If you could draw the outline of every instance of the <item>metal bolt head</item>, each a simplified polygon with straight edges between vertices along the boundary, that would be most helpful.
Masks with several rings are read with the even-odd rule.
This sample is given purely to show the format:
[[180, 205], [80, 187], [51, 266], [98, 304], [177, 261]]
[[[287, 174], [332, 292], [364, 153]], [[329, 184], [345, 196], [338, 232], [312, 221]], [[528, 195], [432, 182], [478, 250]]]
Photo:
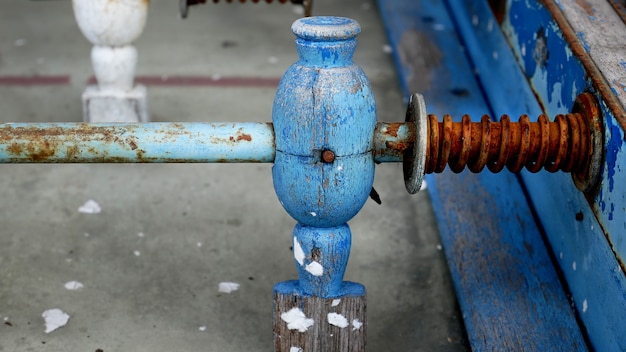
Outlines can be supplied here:
[[324, 150], [322, 153], [322, 160], [327, 163], [330, 163], [334, 162], [335, 158], [335, 153], [330, 150]]

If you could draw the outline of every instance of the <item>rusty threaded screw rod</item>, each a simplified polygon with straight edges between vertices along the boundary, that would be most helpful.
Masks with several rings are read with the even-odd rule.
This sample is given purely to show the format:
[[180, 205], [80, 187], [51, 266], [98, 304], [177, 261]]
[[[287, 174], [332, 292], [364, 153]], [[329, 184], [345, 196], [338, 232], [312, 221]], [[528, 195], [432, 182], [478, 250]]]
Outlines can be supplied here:
[[[304, 9], [304, 13], [305, 17], [311, 17], [312, 5], [313, 0], [276, 0], [277, 3], [284, 4], [288, 2], [292, 4], [302, 5]], [[188, 14], [188, 7], [194, 5], [207, 3], [207, 0], [179, 0], [179, 4], [180, 12], [182, 18], [186, 18]], [[252, 3], [266, 2], [268, 4], [274, 3], [274, 0], [251, 0]], [[228, 3], [236, 2], [245, 3], [249, 0], [224, 0]], [[222, 0], [208, 0], [214, 3], [218, 3]]]
[[464, 115], [461, 122], [452, 122], [450, 115], [445, 115], [442, 122], [438, 122], [435, 115], [428, 115], [428, 139], [425, 173], [442, 173], [447, 164], [453, 172], [458, 173], [466, 168], [475, 173], [481, 172], [486, 165], [490, 171], [496, 173], [501, 171], [506, 166], [509, 171], [518, 172], [525, 168], [534, 174], [543, 168], [550, 172], [562, 171], [569, 172], [579, 172], [587, 166], [590, 147], [590, 134], [580, 114], [557, 115], [555, 121], [551, 123], [545, 115], [541, 115], [536, 122], [530, 122], [528, 115], [522, 115], [518, 122], [511, 122], [509, 116], [503, 115], [499, 122], [492, 122], [488, 116], [484, 115], [480, 122], [471, 122], [469, 115]]
[[380, 152], [380, 148], [375, 148], [375, 155], [393, 156], [402, 152], [406, 185], [409, 193], [417, 192], [425, 174], [443, 172], [448, 165], [454, 173], [459, 173], [467, 167], [471, 172], [478, 173], [486, 167], [493, 173], [501, 172], [505, 167], [512, 172], [519, 172], [524, 168], [534, 173], [544, 169], [549, 172], [571, 172], [578, 189], [584, 192], [591, 192], [599, 182], [603, 153], [603, 129], [600, 111], [594, 96], [588, 93], [583, 93], [577, 97], [572, 113], [556, 116], [552, 123], [545, 115], [539, 116], [537, 122], [531, 122], [527, 115], [522, 115], [518, 122], [511, 122], [507, 115], [503, 115], [500, 121], [494, 122], [485, 114], [479, 122], [472, 122], [468, 115], [463, 116], [461, 122], [453, 122], [449, 115], [445, 115], [441, 123], [434, 114], [426, 116], [424, 100], [419, 94], [412, 95], [407, 112], [407, 125], [395, 124], [379, 124], [378, 134], [384, 137], [404, 129], [407, 138], [385, 139], [376, 140], [375, 144], [380, 145], [382, 140], [389, 151]]

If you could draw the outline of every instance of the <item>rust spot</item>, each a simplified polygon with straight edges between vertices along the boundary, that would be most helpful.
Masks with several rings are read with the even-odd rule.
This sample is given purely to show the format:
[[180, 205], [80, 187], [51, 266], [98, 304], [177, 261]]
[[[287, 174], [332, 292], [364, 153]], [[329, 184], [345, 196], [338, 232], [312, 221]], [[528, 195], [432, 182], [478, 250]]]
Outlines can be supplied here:
[[396, 142], [386, 141], [385, 144], [387, 149], [394, 150], [394, 155], [398, 154], [395, 152], [402, 153], [412, 147], [412, 145], [408, 143], [400, 142]]
[[576, 4], [582, 8], [589, 16], [593, 16], [595, 11], [594, 12], [593, 5], [591, 4], [585, 0], [576, 0]]
[[402, 123], [391, 123], [387, 125], [387, 127], [385, 133], [391, 136], [396, 137], [398, 136], [398, 132], [399, 128], [404, 124]]
[[252, 137], [248, 134], [242, 134], [237, 137], [237, 141], [245, 140], [246, 141], [252, 141]]
[[135, 141], [131, 139], [130, 138], [128, 142], [132, 150], [136, 150], [138, 147]]
[[23, 150], [22, 146], [16, 143], [13, 143], [7, 147], [7, 151], [12, 154], [15, 155], [20, 155], [23, 151]]
[[66, 157], [69, 159], [73, 159], [77, 158], [80, 152], [80, 150], [78, 146], [74, 145], [72, 146], [68, 146], [66, 149]]

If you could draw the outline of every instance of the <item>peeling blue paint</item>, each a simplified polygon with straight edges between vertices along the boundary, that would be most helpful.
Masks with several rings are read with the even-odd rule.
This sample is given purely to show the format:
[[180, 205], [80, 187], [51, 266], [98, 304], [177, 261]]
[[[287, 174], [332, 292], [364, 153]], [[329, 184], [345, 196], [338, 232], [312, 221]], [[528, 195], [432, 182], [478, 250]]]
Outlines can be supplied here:
[[613, 192], [615, 183], [615, 176], [618, 158], [618, 154], [620, 151], [622, 146], [623, 136], [621, 129], [618, 125], [614, 124], [612, 120], [608, 119], [606, 122], [607, 126], [607, 140], [608, 140], [605, 158], [606, 164], [607, 179], [609, 183], [609, 192]]

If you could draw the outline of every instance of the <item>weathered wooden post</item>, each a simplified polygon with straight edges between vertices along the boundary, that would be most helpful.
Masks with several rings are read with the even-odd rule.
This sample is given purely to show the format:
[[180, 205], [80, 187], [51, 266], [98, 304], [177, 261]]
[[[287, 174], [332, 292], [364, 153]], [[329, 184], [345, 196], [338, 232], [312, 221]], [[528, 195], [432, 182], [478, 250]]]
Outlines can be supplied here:
[[76, 20], [82, 33], [94, 46], [91, 52], [92, 65], [98, 84], [86, 88], [82, 96], [83, 108], [83, 118], [85, 122], [148, 122], [147, 91], [144, 85], [134, 85], [134, 78], [137, 61], [137, 50], [132, 44], [141, 34], [145, 25], [149, 0], [112, 1], [108, 0], [73, 0], [73, 7]]
[[274, 345], [276, 351], [289, 352], [364, 351], [366, 340], [366, 289], [360, 284], [343, 281], [351, 244], [351, 234], [347, 221], [357, 214], [368, 198], [374, 179], [373, 139], [376, 122], [375, 101], [367, 78], [361, 68], [353, 64], [352, 59], [360, 26], [355, 20], [336, 17], [314, 17], [297, 20], [292, 27], [300, 60], [287, 70], [277, 90], [273, 111], [273, 119], [276, 142], [276, 156], [273, 171], [274, 186], [279, 199], [285, 209], [298, 223], [293, 231], [292, 244], [299, 280], [278, 283], [274, 289]]

